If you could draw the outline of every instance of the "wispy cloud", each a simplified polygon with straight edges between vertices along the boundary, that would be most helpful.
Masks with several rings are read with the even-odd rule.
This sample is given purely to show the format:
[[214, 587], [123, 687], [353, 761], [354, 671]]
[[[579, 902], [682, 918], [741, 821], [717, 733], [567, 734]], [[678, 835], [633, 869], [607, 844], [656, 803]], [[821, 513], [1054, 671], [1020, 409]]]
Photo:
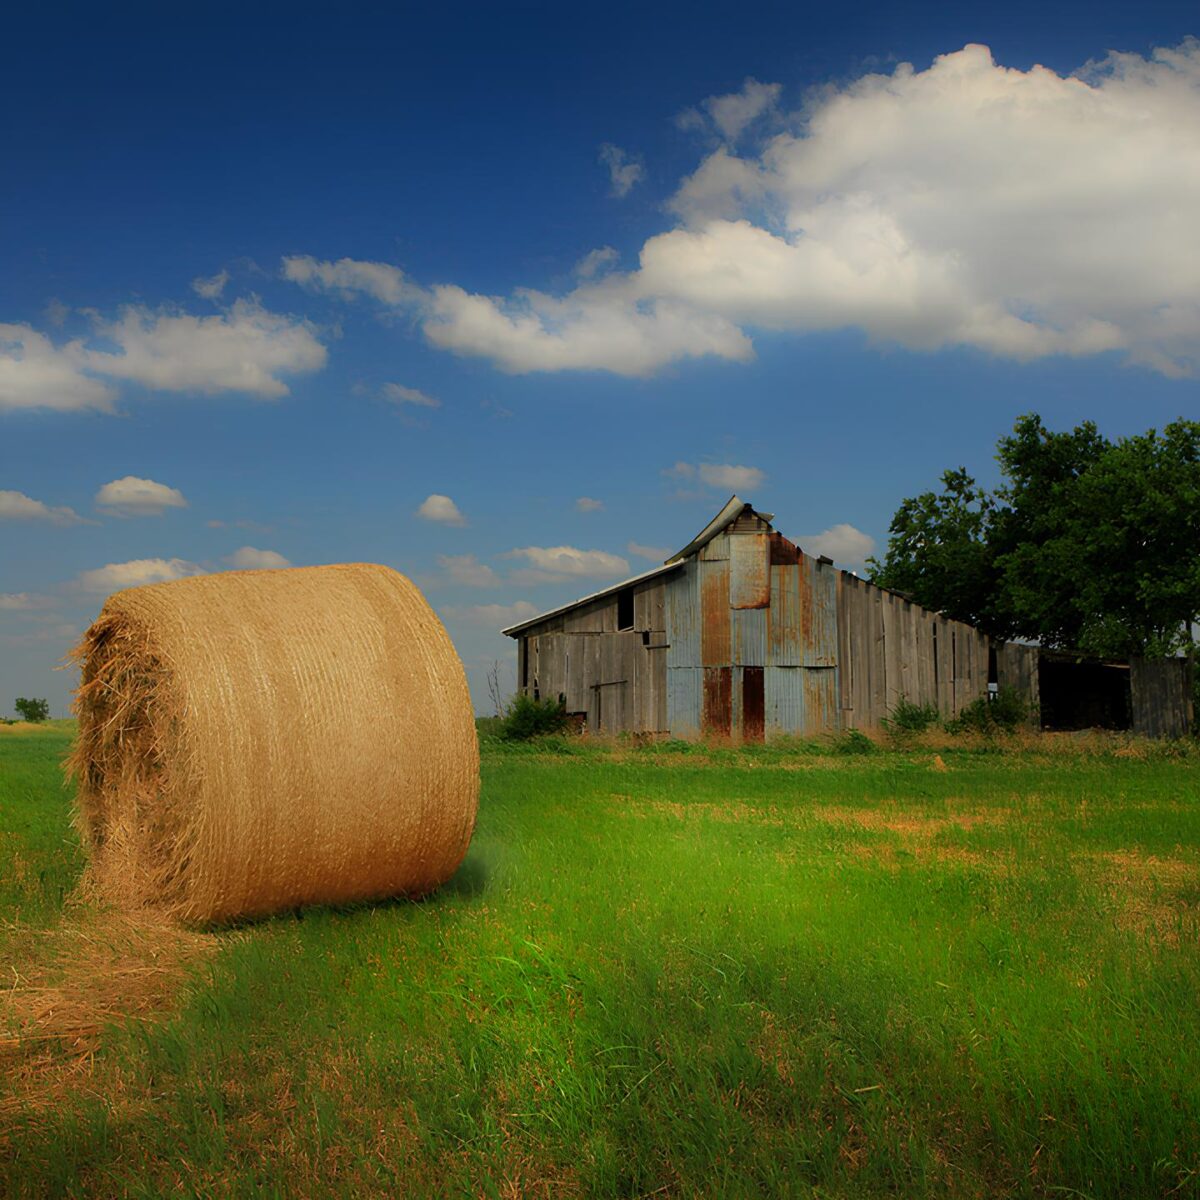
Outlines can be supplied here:
[[604, 502], [598, 499], [586, 496], [582, 496], [576, 499], [575, 504], [576, 509], [581, 512], [588, 513], [600, 511], [604, 509]]
[[510, 550], [505, 557], [523, 560], [531, 565], [513, 572], [509, 579], [521, 583], [558, 582], [574, 578], [610, 578], [630, 574], [629, 562], [624, 558], [601, 550], [584, 550], [570, 546], [540, 547], [531, 546]]
[[82, 591], [90, 594], [105, 595], [120, 589], [154, 583], [170, 581], [207, 573], [199, 565], [181, 558], [153, 558], [106, 564], [102, 567], [82, 572], [76, 577], [76, 585]]
[[381, 395], [386, 399], [398, 405], [411, 405], [428, 408], [439, 408], [442, 401], [417, 389], [391, 382], [386, 382], [381, 389]]
[[39, 521], [61, 526], [73, 525], [83, 523], [84, 519], [71, 508], [64, 506], [51, 506], [15, 490], [0, 490], [0, 520]]
[[624, 198], [644, 176], [644, 168], [639, 162], [629, 156], [626, 151], [610, 143], [605, 143], [600, 148], [599, 155], [601, 163], [607, 167], [609, 173], [611, 192], [615, 197]]
[[287, 558], [275, 551], [267, 549], [260, 549], [249, 546], [242, 546], [225, 560], [235, 569], [276, 569], [290, 567], [291, 563]]
[[446, 579], [451, 583], [474, 588], [496, 587], [501, 581], [499, 576], [491, 566], [480, 562], [475, 555], [437, 555], [437, 562], [445, 574]]

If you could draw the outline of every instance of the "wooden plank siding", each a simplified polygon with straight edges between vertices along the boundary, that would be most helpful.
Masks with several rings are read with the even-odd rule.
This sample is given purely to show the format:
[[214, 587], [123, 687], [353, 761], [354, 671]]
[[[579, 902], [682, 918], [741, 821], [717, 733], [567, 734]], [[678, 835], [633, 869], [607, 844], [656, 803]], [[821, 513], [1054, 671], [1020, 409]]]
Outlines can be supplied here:
[[1194, 714], [1188, 661], [1182, 658], [1153, 660], [1134, 658], [1131, 662], [1131, 692], [1133, 729], [1136, 733], [1155, 738], [1177, 738], [1185, 736], [1191, 730]]

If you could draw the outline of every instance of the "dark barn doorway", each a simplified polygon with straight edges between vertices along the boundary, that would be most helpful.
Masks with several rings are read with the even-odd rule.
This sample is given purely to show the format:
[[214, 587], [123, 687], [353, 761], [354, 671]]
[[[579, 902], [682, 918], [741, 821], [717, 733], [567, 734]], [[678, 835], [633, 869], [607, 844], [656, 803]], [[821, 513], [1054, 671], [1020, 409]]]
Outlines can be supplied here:
[[1094, 728], [1125, 730], [1132, 728], [1131, 673], [1128, 665], [1057, 657], [1043, 652], [1039, 664], [1039, 687], [1042, 725], [1045, 729], [1067, 731]]

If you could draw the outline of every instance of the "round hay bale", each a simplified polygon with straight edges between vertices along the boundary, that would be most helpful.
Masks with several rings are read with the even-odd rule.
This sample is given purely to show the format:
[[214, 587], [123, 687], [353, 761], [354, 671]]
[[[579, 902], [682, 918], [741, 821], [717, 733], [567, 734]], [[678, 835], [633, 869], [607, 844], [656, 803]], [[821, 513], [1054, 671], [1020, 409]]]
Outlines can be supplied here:
[[152, 905], [199, 924], [267, 914], [307, 903], [423, 895], [451, 877], [467, 851], [476, 815], [479, 775], [473, 710], [461, 662], [440, 622], [413, 583], [391, 569], [369, 563], [279, 570], [232, 572], [128, 589], [112, 595], [74, 653], [82, 672], [75, 702], [80, 732], [71, 765], [78, 781], [77, 818], [90, 852], [90, 879], [101, 897], [126, 907]]

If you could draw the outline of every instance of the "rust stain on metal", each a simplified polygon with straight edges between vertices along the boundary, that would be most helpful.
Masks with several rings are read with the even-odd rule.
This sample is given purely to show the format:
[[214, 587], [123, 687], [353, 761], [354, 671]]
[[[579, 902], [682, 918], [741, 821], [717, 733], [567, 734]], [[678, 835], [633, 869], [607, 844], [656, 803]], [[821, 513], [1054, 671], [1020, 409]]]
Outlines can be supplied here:
[[753, 742], [760, 742], [764, 740], [765, 726], [765, 709], [764, 672], [762, 667], [746, 667], [743, 671], [742, 720], [742, 741]]
[[701, 564], [701, 665], [708, 667], [725, 666], [731, 664], [731, 643], [729, 589], [730, 572], [728, 562], [706, 562]]
[[783, 566], [797, 564], [802, 560], [802, 554], [801, 549], [777, 531], [770, 534], [769, 561], [771, 566]]
[[755, 609], [768, 607], [770, 602], [769, 538], [766, 533], [736, 534], [730, 537], [730, 567], [731, 571], [730, 604], [733, 609]]
[[727, 736], [731, 733], [732, 717], [732, 674], [731, 667], [705, 667], [703, 697], [702, 720], [703, 732]]

